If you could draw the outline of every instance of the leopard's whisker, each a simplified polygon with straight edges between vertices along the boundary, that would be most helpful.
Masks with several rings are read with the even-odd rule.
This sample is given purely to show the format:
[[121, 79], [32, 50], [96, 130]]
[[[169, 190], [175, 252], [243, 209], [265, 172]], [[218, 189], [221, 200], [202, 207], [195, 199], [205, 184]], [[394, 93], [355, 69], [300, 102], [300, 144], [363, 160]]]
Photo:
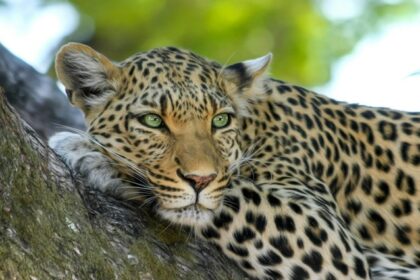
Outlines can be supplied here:
[[145, 170], [140, 169], [135, 165], [119, 154], [111, 150], [107, 147], [100, 143], [92, 136], [88, 133], [79, 129], [71, 127], [66, 126], [62, 126], [77, 134], [90, 140], [91, 143], [95, 144], [100, 147], [107, 152], [115, 157], [116, 159], [129, 168], [136, 174], [145, 175]]

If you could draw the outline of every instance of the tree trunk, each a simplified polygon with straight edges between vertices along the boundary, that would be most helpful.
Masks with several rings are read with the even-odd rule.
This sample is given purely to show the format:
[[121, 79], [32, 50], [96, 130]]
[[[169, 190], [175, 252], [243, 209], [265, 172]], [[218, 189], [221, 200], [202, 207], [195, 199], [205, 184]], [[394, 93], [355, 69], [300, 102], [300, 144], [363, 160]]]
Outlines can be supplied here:
[[244, 274], [232, 263], [210, 245], [202, 242], [174, 227], [169, 226], [135, 204], [123, 202], [83, 186], [81, 182], [47, 146], [25, 121], [20, 118], [6, 100], [4, 93], [0, 93], [0, 279], [187, 279], [245, 279]]

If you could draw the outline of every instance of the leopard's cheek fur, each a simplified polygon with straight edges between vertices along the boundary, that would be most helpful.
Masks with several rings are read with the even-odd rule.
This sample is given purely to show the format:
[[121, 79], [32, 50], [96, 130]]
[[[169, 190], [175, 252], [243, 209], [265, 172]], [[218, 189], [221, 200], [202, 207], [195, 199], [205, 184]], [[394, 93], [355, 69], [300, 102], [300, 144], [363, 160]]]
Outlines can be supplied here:
[[242, 152], [239, 144], [238, 137], [238, 132], [235, 130], [225, 134], [224, 136], [220, 138], [216, 138], [215, 142], [218, 149], [220, 153], [221, 157], [227, 161], [229, 165], [229, 172], [230, 172], [235, 169], [235, 166], [240, 163], [239, 162], [242, 156]]
[[111, 157], [116, 164], [131, 167], [120, 169], [123, 174], [131, 180], [136, 182], [135, 185], [136, 189], [131, 189], [132, 199], [136, 199], [143, 200], [149, 197], [154, 197], [149, 201], [156, 201], [160, 207], [171, 209], [172, 208], [180, 208], [188, 206], [196, 201], [196, 195], [193, 189], [177, 175], [177, 168], [172, 152], [174, 145], [170, 138], [160, 133], [155, 133], [137, 128], [133, 129], [129, 128], [132, 130], [127, 134], [113, 139], [107, 139], [107, 143], [112, 143], [112, 145], [108, 145], [107, 152], [108, 156]]
[[231, 130], [220, 135], [216, 135], [214, 143], [219, 157], [219, 174], [213, 186], [209, 186], [199, 193], [199, 198], [204, 202], [203, 204], [206, 208], [214, 210], [218, 208], [221, 204], [224, 196], [229, 190], [229, 182], [233, 174], [239, 170], [242, 153], [237, 138], [237, 130]]

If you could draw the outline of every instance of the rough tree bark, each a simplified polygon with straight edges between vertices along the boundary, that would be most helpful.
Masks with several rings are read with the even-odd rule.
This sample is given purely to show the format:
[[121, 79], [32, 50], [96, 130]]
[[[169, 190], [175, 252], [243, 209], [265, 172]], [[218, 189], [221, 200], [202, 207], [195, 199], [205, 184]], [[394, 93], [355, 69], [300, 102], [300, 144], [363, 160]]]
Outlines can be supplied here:
[[82, 183], [46, 145], [33, 129], [17, 115], [15, 111], [7, 102], [4, 93], [0, 93], [0, 279], [190, 279], [245, 279], [244, 274], [233, 264], [210, 245], [197, 240], [175, 227], [171, 227], [133, 203], [123, 202], [90, 189]]

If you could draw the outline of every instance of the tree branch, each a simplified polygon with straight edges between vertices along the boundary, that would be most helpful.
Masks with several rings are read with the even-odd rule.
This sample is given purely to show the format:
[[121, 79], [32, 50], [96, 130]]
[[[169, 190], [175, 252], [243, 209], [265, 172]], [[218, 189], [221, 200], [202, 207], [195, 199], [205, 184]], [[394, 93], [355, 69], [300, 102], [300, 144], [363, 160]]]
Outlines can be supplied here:
[[57, 131], [65, 129], [61, 125], [73, 127], [85, 130], [84, 119], [82, 113], [76, 108], [70, 106], [66, 97], [58, 88], [55, 81], [48, 77], [37, 72], [34, 68], [15, 56], [0, 43], [0, 86], [4, 88], [7, 99], [16, 109], [24, 120], [28, 122], [43, 139], [46, 139]]

